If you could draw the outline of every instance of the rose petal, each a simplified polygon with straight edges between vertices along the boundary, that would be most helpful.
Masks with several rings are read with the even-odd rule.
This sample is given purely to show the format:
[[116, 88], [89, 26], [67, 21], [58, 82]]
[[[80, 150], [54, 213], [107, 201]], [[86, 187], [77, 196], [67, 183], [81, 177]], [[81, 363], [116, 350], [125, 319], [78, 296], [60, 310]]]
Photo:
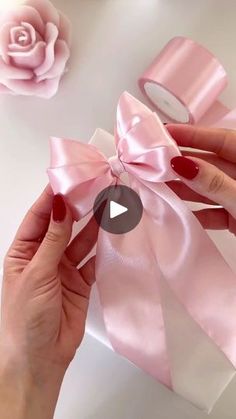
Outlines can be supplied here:
[[22, 51], [14, 52], [10, 52], [8, 53], [11, 58], [12, 56], [12, 63], [18, 67], [34, 69], [41, 65], [45, 58], [45, 53], [46, 43], [42, 41], [39, 41], [30, 51], [26, 52], [20, 52]]
[[11, 52], [27, 52], [31, 50], [32, 49], [32, 45], [22, 46], [18, 44], [9, 44], [8, 49], [8, 53]]
[[9, 63], [8, 50], [8, 45], [10, 41], [10, 32], [13, 26], [15, 25], [14, 22], [7, 22], [9, 23], [5, 23], [0, 29], [0, 54], [5, 62], [8, 64]]
[[70, 56], [70, 52], [69, 48], [65, 42], [66, 41], [59, 40], [56, 42], [55, 49], [55, 60], [53, 65], [51, 69], [43, 75], [38, 77], [37, 76], [36, 82], [40, 82], [43, 80], [55, 78], [63, 75], [63, 74], [65, 70], [66, 64]]
[[20, 31], [20, 30], [24, 30], [25, 29], [21, 26], [13, 26], [12, 28], [11, 26], [10, 33], [10, 40], [12, 44], [13, 42], [14, 44], [15, 40], [16, 33]]
[[[8, 49], [8, 51], [17, 52], [17, 51], [26, 52], [30, 50], [35, 43], [43, 40], [40, 34], [34, 30], [35, 29], [29, 24], [27, 24], [27, 25], [31, 26], [31, 27], [34, 32], [34, 34], [32, 33], [33, 38], [32, 39], [32, 45], [22, 46], [18, 44], [9, 44]], [[22, 25], [26, 25], [26, 24], [25, 22], [22, 22]]]
[[4, 13], [0, 16], [0, 27], [2, 24], [3, 26], [5, 22], [10, 22], [14, 21], [15, 23], [14, 27], [15, 26], [19, 24], [21, 24], [21, 22], [27, 22], [31, 24], [41, 35], [43, 35], [45, 26], [43, 21], [40, 15], [37, 10], [32, 7], [26, 5], [22, 5], [22, 6], [15, 7], [15, 8]]
[[58, 90], [61, 77], [58, 77], [53, 79], [47, 80], [46, 80], [42, 83], [46, 83], [44, 85], [44, 87], [39, 95], [39, 97], [46, 99], [50, 99], [54, 96], [55, 96]]
[[60, 77], [54, 79], [42, 81], [41, 83], [36, 83], [35, 81], [31, 80], [27, 81], [19, 80], [6, 80], [5, 84], [7, 88], [8, 88], [16, 94], [18, 95], [37, 96], [42, 98], [49, 99], [54, 96], [57, 92], [59, 87]]
[[59, 39], [61, 39], [65, 41], [68, 45], [69, 47], [71, 44], [71, 24], [69, 20], [63, 13], [59, 12], [60, 19], [59, 30]]
[[33, 74], [31, 70], [17, 68], [11, 65], [7, 65], [1, 58], [0, 61], [0, 83], [3, 83], [5, 86], [5, 80], [8, 79], [12, 79], [29, 80], [33, 78]]
[[59, 14], [55, 6], [48, 0], [26, 0], [25, 4], [35, 8], [39, 13], [44, 22], [45, 23], [46, 23], [50, 22], [54, 24], [58, 27], [59, 25]]
[[36, 33], [35, 29], [30, 23], [26, 22], [22, 22], [22, 26], [29, 32], [31, 39], [31, 45], [34, 45], [36, 41]]
[[55, 50], [54, 52], [55, 47], [55, 43], [58, 37], [58, 31], [57, 27], [53, 24], [51, 23], [47, 23], [46, 26], [45, 37], [45, 41], [47, 45], [46, 47], [45, 54], [45, 60], [42, 65], [38, 67], [35, 71], [36, 76], [40, 76], [49, 71], [53, 64], [55, 59]]

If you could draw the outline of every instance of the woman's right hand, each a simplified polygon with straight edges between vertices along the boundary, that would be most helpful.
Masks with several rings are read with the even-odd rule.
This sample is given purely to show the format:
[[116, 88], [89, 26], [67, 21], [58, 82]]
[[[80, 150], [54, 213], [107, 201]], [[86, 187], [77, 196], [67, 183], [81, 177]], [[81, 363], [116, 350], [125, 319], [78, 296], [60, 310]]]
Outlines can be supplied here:
[[172, 168], [178, 176], [181, 181], [176, 181], [168, 182], [168, 186], [179, 196], [184, 200], [209, 204], [217, 207], [203, 209], [193, 212], [204, 228], [217, 230], [226, 229], [236, 235], [236, 131], [223, 129], [204, 128], [188, 125], [182, 125], [168, 124], [166, 127], [171, 135], [180, 147], [194, 148], [194, 151], [184, 151], [183, 156], [173, 158], [171, 162]]

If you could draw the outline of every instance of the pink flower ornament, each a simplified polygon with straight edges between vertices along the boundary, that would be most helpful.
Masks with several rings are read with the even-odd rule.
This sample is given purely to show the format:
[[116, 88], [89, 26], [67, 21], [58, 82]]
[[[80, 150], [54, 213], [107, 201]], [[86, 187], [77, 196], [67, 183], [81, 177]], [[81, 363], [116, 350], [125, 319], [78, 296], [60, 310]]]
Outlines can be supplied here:
[[59, 83], [66, 69], [66, 65], [70, 55], [70, 21], [48, 0], [27, 0], [23, 4], [3, 13], [0, 17], [0, 93], [7, 93], [19, 95], [33, 95], [44, 98], [50, 98], [56, 94], [59, 86]]

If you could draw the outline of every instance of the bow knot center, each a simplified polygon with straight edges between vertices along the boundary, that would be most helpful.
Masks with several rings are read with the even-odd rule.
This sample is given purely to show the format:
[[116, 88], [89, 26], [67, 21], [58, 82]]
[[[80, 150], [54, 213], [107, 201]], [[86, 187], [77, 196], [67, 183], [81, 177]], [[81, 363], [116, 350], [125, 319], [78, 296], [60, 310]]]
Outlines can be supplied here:
[[113, 174], [117, 177], [121, 177], [120, 176], [124, 171], [125, 173], [125, 168], [120, 159], [118, 155], [117, 155], [110, 157], [108, 160], [109, 163]]

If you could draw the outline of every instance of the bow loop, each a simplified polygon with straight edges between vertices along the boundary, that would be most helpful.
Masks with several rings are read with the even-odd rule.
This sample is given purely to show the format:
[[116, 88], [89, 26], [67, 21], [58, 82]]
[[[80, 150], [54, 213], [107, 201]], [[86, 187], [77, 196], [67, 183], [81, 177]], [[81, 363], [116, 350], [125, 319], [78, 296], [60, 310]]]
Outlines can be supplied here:
[[152, 115], [152, 111], [147, 107], [132, 96], [128, 92], [124, 92], [121, 96], [118, 103], [117, 112], [117, 122], [116, 129], [118, 138], [121, 138], [125, 136], [127, 132], [131, 130], [136, 125], [151, 115]]
[[105, 156], [94, 146], [90, 144], [84, 144], [80, 142], [71, 140], [67, 140], [53, 137], [50, 141], [51, 153], [51, 166], [47, 171], [51, 185], [53, 185], [54, 194], [60, 193], [66, 196], [72, 210], [74, 219], [77, 220], [84, 217], [92, 210], [95, 197], [102, 189], [114, 184], [114, 176], [112, 175], [110, 166]]
[[136, 99], [127, 93], [124, 93], [119, 101], [117, 113], [117, 123], [116, 144], [119, 157], [126, 171], [136, 177], [146, 181], [155, 182], [166, 182], [175, 179], [176, 176], [171, 169], [170, 161], [172, 158], [181, 154], [177, 145], [168, 132], [157, 115], [151, 111], [144, 105]]

